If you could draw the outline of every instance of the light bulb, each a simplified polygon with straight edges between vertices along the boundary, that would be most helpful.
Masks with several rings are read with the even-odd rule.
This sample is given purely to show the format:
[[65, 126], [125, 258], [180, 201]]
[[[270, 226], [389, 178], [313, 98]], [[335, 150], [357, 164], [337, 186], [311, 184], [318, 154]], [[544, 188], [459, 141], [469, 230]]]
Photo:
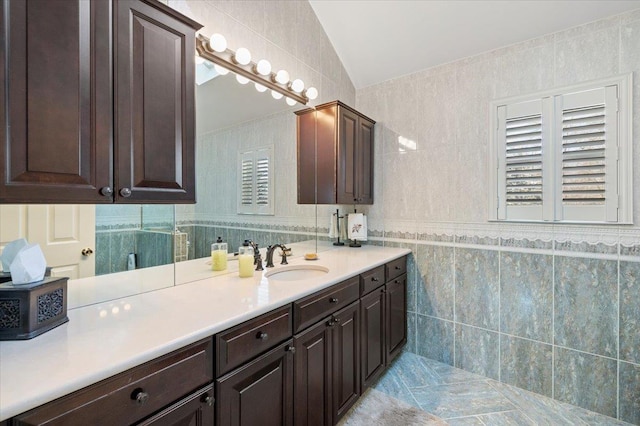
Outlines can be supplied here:
[[275, 79], [278, 83], [282, 84], [286, 84], [289, 82], [290, 78], [289, 73], [285, 70], [279, 70], [276, 75]]
[[249, 50], [245, 48], [241, 47], [236, 52], [234, 56], [235, 61], [240, 64], [242, 65], [246, 65], [250, 63], [251, 61], [251, 55]]
[[308, 99], [313, 100], [317, 98], [318, 94], [318, 90], [314, 87], [309, 87], [306, 91], [305, 93]]
[[294, 92], [299, 93], [301, 93], [304, 89], [304, 82], [300, 79], [295, 79], [291, 84], [291, 88]]
[[216, 72], [220, 75], [225, 75], [229, 73], [229, 70], [217, 64], [214, 64], [214, 68]]
[[285, 100], [288, 105], [292, 106], [296, 105], [297, 101], [296, 101], [293, 99], [288, 97], [287, 96]]
[[200, 65], [204, 63], [205, 61], [205, 59], [198, 55], [196, 55], [195, 58], [195, 63], [196, 65]]
[[277, 100], [281, 99], [283, 96], [284, 95], [276, 91], [272, 90], [271, 93], [272, 97]]
[[256, 64], [255, 68], [255, 72], [256, 72], [261, 75], [266, 76], [270, 74], [271, 72], [271, 66], [270, 62], [264, 59], [262, 59]]
[[265, 86], [258, 83], [255, 83], [255, 87], [258, 92], [264, 92], [268, 89]]
[[227, 43], [226, 39], [223, 35], [216, 33], [211, 36], [211, 37], [209, 41], [209, 45], [211, 49], [215, 51], [220, 53], [225, 51], [227, 48]]
[[243, 85], [248, 83], [249, 81], [249, 79], [245, 77], [240, 75], [236, 75], [236, 81], [237, 79], [238, 83], [243, 84]]

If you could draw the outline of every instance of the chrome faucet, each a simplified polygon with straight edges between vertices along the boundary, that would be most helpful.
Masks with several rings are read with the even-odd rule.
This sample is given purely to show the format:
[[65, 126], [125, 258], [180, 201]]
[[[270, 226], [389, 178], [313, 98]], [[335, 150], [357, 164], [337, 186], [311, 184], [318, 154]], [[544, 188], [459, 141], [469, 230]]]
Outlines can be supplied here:
[[287, 252], [289, 249], [283, 244], [274, 244], [276, 245], [269, 246], [267, 250], [266, 259], [266, 268], [274, 267], [273, 260], [273, 254], [276, 248], [280, 248], [282, 253], [282, 259], [281, 264], [284, 265], [288, 264], [287, 259]]

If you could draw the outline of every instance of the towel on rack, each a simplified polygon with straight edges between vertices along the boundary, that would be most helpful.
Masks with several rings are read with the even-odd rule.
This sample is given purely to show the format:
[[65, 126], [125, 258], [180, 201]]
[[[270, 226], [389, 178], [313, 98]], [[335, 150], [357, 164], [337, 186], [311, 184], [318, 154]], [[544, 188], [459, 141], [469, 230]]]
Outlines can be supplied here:
[[361, 213], [353, 213], [348, 215], [348, 225], [347, 230], [349, 239], [353, 240], [366, 241], [367, 239], [367, 219], [365, 215]]
[[329, 230], [329, 238], [334, 238], [338, 237], [338, 223], [339, 225], [340, 234], [339, 238], [343, 240], [347, 240], [347, 232], [346, 225], [345, 221], [343, 217], [338, 220], [336, 214], [332, 214], [331, 219]]

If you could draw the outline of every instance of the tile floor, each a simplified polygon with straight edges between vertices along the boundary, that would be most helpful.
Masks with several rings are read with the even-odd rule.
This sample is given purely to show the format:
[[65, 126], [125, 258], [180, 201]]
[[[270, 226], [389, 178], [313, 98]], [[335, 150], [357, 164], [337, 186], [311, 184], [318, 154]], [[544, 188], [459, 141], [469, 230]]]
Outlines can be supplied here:
[[[630, 425], [623, 422], [483, 377], [405, 351], [346, 416], [341, 425], [347, 426], [366, 425], [449, 425], [453, 426], [486, 425]], [[390, 416], [371, 412], [393, 412], [406, 411], [408, 421], [400, 420], [397, 414]]]

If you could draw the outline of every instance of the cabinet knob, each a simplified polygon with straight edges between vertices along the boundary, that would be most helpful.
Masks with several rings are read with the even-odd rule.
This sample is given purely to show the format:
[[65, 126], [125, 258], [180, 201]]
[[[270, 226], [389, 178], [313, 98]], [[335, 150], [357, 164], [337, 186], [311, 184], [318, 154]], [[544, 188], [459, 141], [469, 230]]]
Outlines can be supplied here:
[[262, 340], [266, 340], [268, 338], [268, 334], [265, 332], [258, 332], [256, 336], [257, 339]]
[[111, 187], [107, 186], [103, 187], [99, 190], [100, 195], [107, 197], [111, 196], [113, 193], [113, 191]]
[[371, 281], [376, 282], [380, 281], [379, 280], [379, 278], [374, 276], [374, 277], [371, 278]]
[[132, 193], [130, 188], [125, 188], [127, 187], [123, 188], [119, 192], [122, 197], [127, 198], [131, 196], [131, 192]]
[[395, 266], [394, 270], [395, 268], [395, 270], [399, 270], [402, 268], [399, 266]]
[[332, 303], [338, 303], [339, 299], [338, 301], [338, 298], [337, 298], [334, 297], [330, 298], [329, 302]]
[[145, 392], [142, 388], [137, 388], [132, 392], [131, 397], [131, 399], [135, 401], [136, 401], [137, 404], [141, 406], [145, 404], [149, 398], [149, 394]]
[[290, 345], [286, 347], [285, 350], [289, 352], [294, 354], [296, 352], [296, 348], [293, 346]]
[[214, 398], [207, 393], [208, 394], [203, 395], [202, 399], [201, 400], [202, 403], [206, 403], [208, 406], [212, 406], [214, 401]]

